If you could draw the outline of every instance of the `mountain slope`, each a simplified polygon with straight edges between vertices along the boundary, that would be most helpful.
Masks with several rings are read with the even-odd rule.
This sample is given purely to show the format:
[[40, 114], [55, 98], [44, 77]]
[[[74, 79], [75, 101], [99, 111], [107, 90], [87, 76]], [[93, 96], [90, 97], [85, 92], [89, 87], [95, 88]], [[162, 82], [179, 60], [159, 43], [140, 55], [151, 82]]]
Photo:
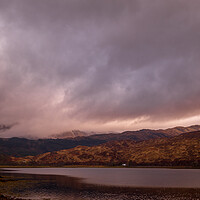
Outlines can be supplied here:
[[127, 131], [122, 133], [116, 134], [110, 133], [112, 134], [103, 134], [93, 135], [85, 137], [79, 137], [64, 139], [43, 139], [33, 140], [22, 138], [10, 138], [6, 139], [0, 138], [0, 154], [10, 155], [15, 156], [26, 156], [30, 155], [32, 156], [48, 152], [57, 151], [65, 149], [73, 148], [80, 145], [85, 146], [93, 146], [105, 143], [111, 141], [126, 140], [139, 141], [143, 141], [151, 139], [168, 138], [185, 132], [190, 131], [200, 130], [200, 125], [185, 127], [177, 127], [169, 129], [163, 130], [155, 130], [145, 129], [138, 131]]
[[95, 139], [99, 139], [108, 141], [119, 140], [129, 140], [140, 141], [152, 139], [161, 138], [171, 137], [174, 136], [184, 133], [196, 131], [200, 131], [200, 125], [192, 125], [194, 126], [184, 127], [177, 127], [165, 129], [154, 130], [148, 129], [144, 129], [137, 131], [127, 131], [117, 134], [112, 134], [114, 133], [108, 134], [98, 134], [89, 136], [88, 138]]
[[50, 152], [33, 157], [17, 158], [12, 158], [12, 162], [19, 164], [52, 165], [61, 165], [76, 164], [93, 165], [97, 164], [108, 165], [119, 165], [125, 163], [131, 165], [185, 165], [200, 166], [200, 131], [197, 132], [185, 133], [171, 138], [157, 139], [139, 142], [135, 142], [130, 140], [122, 141], [114, 141], [103, 144], [96, 146], [91, 147], [79, 146], [71, 149], [54, 152]]
[[33, 140], [22, 138], [0, 138], [0, 154], [16, 156], [36, 155], [51, 151], [58, 151], [63, 149], [67, 149], [75, 147], [79, 145], [90, 146], [92, 146], [104, 143], [107, 141], [101, 140], [92, 139], [85, 137], [81, 138], [77, 137], [79, 138], [61, 139], [43, 139]]

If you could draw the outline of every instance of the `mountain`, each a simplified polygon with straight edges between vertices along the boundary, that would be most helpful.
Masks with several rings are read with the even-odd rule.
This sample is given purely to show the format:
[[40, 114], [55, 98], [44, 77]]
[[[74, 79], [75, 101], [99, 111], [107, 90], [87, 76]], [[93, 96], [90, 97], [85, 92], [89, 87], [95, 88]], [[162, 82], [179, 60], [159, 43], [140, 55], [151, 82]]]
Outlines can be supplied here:
[[199, 131], [200, 129], [200, 125], [191, 125], [193, 126], [185, 127], [179, 126], [174, 128], [170, 128], [163, 130], [164, 129], [156, 130], [159, 132], [160, 131], [164, 133], [169, 136], [174, 136], [179, 135], [183, 133], [192, 132]]
[[28, 155], [32, 156], [49, 152], [56, 151], [73, 148], [80, 145], [83, 146], [93, 146], [105, 143], [111, 141], [127, 140], [138, 141], [143, 141], [152, 139], [167, 138], [171, 137], [175, 135], [178, 135], [182, 133], [200, 130], [199, 124], [194, 126], [186, 127], [177, 127], [169, 129], [164, 130], [160, 129], [161, 130], [155, 130], [145, 129], [137, 131], [126, 131], [121, 133], [99, 134], [88, 136], [79, 136], [74, 138], [58, 139], [40, 139], [34, 140], [22, 138], [0, 138], [0, 154], [16, 156], [20, 157], [21, 156], [28, 156]]
[[69, 131], [58, 134], [54, 134], [49, 137], [51, 139], [61, 139], [72, 138], [84, 136], [88, 136], [92, 134], [93, 133], [89, 133], [78, 130], [71, 130], [73, 131]]
[[92, 135], [87, 138], [93, 139], [96, 139], [109, 141], [120, 140], [129, 140], [140, 141], [152, 139], [161, 138], [165, 138], [175, 136], [184, 133], [188, 132], [199, 131], [200, 129], [200, 125], [192, 125], [194, 126], [184, 127], [179, 127], [164, 129], [154, 130], [148, 129], [144, 129], [136, 131], [126, 131], [121, 133], [101, 134]]
[[92, 139], [85, 137], [80, 137], [65, 139], [45, 139], [31, 140], [31, 139], [12, 137], [14, 138], [0, 138], [0, 154], [3, 155], [21, 156], [34, 155], [42, 154], [42, 153], [61, 150], [63, 149], [67, 149], [75, 147], [79, 145], [90, 146], [92, 146], [100, 144], [107, 142], [103, 140]]
[[112, 141], [107, 143], [92, 147], [80, 146], [70, 149], [53, 152], [49, 152], [41, 155], [18, 158], [12, 157], [12, 161], [16, 164], [39, 165], [76, 165], [74, 164], [83, 165], [120, 165], [123, 163], [136, 166], [139, 165], [146, 165], [169, 166], [176, 166], [180, 165], [187, 166], [200, 166], [200, 131], [195, 132], [187, 133], [168, 138], [155, 139], [137, 142], [130, 140]]

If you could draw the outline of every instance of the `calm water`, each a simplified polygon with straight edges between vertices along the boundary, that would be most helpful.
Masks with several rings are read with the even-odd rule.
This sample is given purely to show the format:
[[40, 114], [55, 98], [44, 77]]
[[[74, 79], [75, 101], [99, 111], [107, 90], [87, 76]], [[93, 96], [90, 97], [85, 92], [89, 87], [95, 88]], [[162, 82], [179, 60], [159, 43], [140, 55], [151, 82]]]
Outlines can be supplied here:
[[[14, 173], [33, 174], [59, 175], [80, 178], [83, 183], [114, 186], [144, 187], [151, 187], [184, 188], [200, 188], [200, 169], [181, 169], [147, 168], [12, 168]], [[9, 167], [7, 170], [11, 170]]]
[[[0, 175], [3, 176], [11, 177], [12, 181], [7, 182], [13, 186], [11, 188], [15, 198], [17, 196], [21, 198], [36, 200], [44, 199], [55, 200], [200, 200], [200, 169], [182, 169], [136, 168], [4, 168], [5, 171], [0, 171]], [[10, 195], [7, 193], [7, 186], [1, 185], [0, 192], [4, 187], [4, 195]], [[25, 186], [23, 183], [25, 180]]]

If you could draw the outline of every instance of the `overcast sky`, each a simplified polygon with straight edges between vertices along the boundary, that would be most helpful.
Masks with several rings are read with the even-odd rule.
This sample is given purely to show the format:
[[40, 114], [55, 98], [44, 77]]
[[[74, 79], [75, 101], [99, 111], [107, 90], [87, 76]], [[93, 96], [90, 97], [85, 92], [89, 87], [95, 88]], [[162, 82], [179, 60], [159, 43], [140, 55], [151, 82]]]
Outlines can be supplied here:
[[19, 123], [3, 134], [12, 136], [17, 135], [28, 135], [43, 136], [64, 131], [76, 129], [87, 131], [107, 132], [112, 131], [133, 130], [143, 128], [162, 128], [181, 125], [199, 124], [200, 116], [200, 0], [194, 0], [63, 0], [0, 0], [0, 124], [6, 124]]

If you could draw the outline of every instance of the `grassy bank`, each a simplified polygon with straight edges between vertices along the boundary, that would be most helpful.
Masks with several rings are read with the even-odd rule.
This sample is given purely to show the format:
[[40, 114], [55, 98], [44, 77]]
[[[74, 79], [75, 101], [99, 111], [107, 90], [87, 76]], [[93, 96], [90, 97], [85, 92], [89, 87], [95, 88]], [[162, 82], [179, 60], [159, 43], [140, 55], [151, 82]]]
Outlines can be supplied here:
[[178, 169], [200, 169], [200, 166], [195, 167], [193, 166], [114, 166], [98, 165], [72, 165], [56, 166], [48, 166], [50, 165], [44, 166], [33, 166], [21, 165], [23, 166], [18, 165], [14, 166], [15, 165], [0, 165], [0, 168], [161, 168]]
[[33, 180], [28, 179], [30, 178], [20, 177], [16, 177], [11, 175], [1, 174], [0, 177], [0, 200], [21, 200], [20, 196], [19, 195], [23, 190], [31, 188], [31, 185], [37, 182]]

